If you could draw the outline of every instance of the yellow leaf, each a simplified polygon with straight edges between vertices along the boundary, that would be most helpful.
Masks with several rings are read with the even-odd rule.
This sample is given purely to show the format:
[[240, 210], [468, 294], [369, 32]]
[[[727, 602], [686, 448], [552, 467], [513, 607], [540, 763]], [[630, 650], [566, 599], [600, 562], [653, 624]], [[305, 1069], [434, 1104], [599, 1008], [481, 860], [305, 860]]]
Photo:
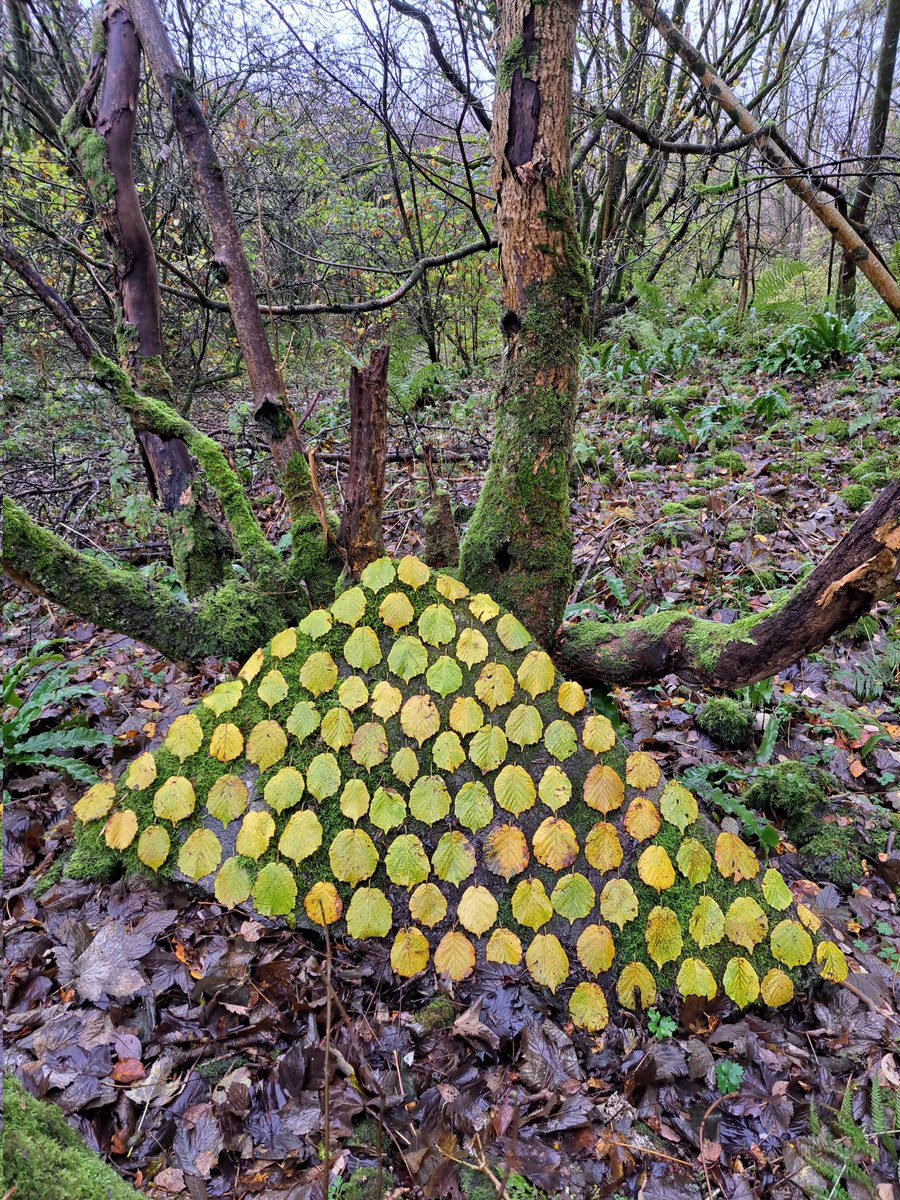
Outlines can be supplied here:
[[477, 619], [483, 622], [488, 622], [498, 615], [500, 610], [499, 606], [490, 596], [485, 593], [480, 593], [472, 596], [469, 603], [469, 608], [472, 614]]
[[770, 943], [772, 953], [774, 958], [790, 968], [807, 965], [811, 959], [813, 951], [813, 944], [811, 936], [799, 922], [784, 920], [774, 927], [771, 934]]
[[366, 606], [366, 597], [364, 591], [357, 585], [346, 590], [331, 604], [330, 610], [335, 620], [352, 628], [356, 626], [365, 614]]
[[514, 679], [508, 668], [503, 664], [488, 661], [482, 669], [474, 687], [475, 694], [488, 708], [492, 712], [498, 707], [507, 703], [512, 699], [515, 687]]
[[355, 711], [367, 703], [369, 699], [368, 690], [363, 680], [358, 675], [351, 675], [344, 679], [339, 688], [337, 694], [339, 704], [351, 712]]
[[521, 830], [509, 823], [497, 827], [486, 836], [483, 845], [484, 864], [489, 870], [507, 880], [520, 873], [526, 868], [530, 858], [527, 842]]
[[539, 712], [534, 706], [520, 704], [511, 711], [505, 722], [505, 730], [508, 740], [521, 748], [537, 744], [543, 731], [543, 722]]
[[458, 831], [448, 831], [442, 835], [432, 856], [432, 865], [438, 878], [455, 886], [474, 873], [477, 862], [474, 850], [465, 835]]
[[646, 885], [660, 891], [670, 888], [675, 883], [675, 872], [667, 852], [664, 847], [657, 845], [651, 845], [644, 850], [638, 859], [637, 866], [638, 875]]
[[144, 829], [138, 841], [137, 854], [139, 860], [155, 872], [166, 860], [170, 849], [170, 838], [164, 827], [157, 825], [153, 825]]
[[725, 932], [730, 941], [745, 948], [752, 953], [757, 945], [764, 939], [768, 931], [768, 920], [763, 910], [752, 897], [745, 896], [735, 899], [729, 907], [725, 917]]
[[[293, 913], [296, 902], [297, 888], [293, 874], [285, 864], [273, 862], [263, 867], [257, 875], [251, 894], [257, 911], [264, 917], [285, 916]], [[323, 885], [332, 889], [334, 885]]]
[[452, 576], [446, 574], [438, 573], [435, 579], [435, 587], [439, 594], [453, 603], [469, 595], [469, 590], [467, 586]]
[[767, 903], [773, 908], [779, 911], [789, 908], [793, 900], [792, 894], [779, 871], [774, 868], [768, 868], [765, 873], [762, 882], [762, 894]]
[[226, 763], [240, 757], [243, 751], [244, 741], [242, 733], [236, 725], [229, 723], [224, 723], [216, 726], [212, 732], [209, 748], [209, 755], [221, 762]]
[[698, 808], [696, 800], [692, 793], [677, 782], [669, 781], [664, 787], [660, 797], [660, 809], [663, 817], [683, 834], [686, 828], [698, 819]]
[[214, 887], [214, 893], [218, 902], [229, 908], [244, 902], [250, 897], [252, 886], [249, 874], [240, 862], [239, 857], [231, 857], [224, 862], [217, 874]]
[[412, 787], [409, 797], [409, 811], [414, 818], [428, 825], [432, 825], [446, 817], [451, 808], [451, 796], [443, 779], [438, 776], [430, 775], [419, 778]]
[[621, 969], [617, 983], [617, 994], [620, 1005], [635, 1012], [638, 1006], [645, 1010], [654, 1004], [656, 997], [656, 984], [651, 974], [643, 964], [638, 962], [631, 962]]
[[394, 789], [378, 786], [376, 790], [370, 806], [369, 819], [373, 825], [385, 832], [400, 825], [406, 819], [407, 811], [405, 799]]
[[582, 732], [582, 740], [585, 748], [595, 753], [604, 753], [612, 749], [617, 741], [614, 729], [608, 718], [599, 714], [594, 714], [586, 718]]
[[248, 789], [239, 776], [227, 774], [219, 777], [212, 785], [207, 795], [206, 809], [225, 826], [245, 812], [248, 801]]
[[615, 953], [614, 941], [611, 932], [606, 925], [592, 924], [585, 927], [579, 936], [576, 946], [576, 950], [580, 964], [592, 974], [599, 975], [605, 973], [611, 966]]
[[568, 803], [571, 798], [572, 788], [570, 780], [564, 771], [555, 764], [551, 764], [545, 769], [538, 786], [538, 794], [542, 802], [553, 811], [557, 811]]
[[701, 842], [692, 838], [683, 840], [679, 848], [676, 859], [679, 869], [692, 885], [696, 886], [705, 882], [709, 875], [712, 861], [711, 856]]
[[414, 751], [409, 747], [403, 747], [396, 752], [391, 761], [391, 770], [393, 774], [400, 782], [408, 785], [414, 781], [419, 773], [419, 763]]
[[644, 797], [636, 797], [630, 804], [624, 816], [624, 828], [636, 841], [641, 842], [655, 836], [659, 831], [661, 823], [658, 810], [652, 802]]
[[372, 887], [365, 887], [354, 890], [346, 914], [346, 926], [348, 935], [356, 939], [383, 938], [389, 933], [393, 923], [393, 911], [390, 903], [379, 888]]
[[324, 752], [315, 756], [311, 761], [307, 769], [306, 785], [315, 799], [322, 801], [337, 793], [341, 783], [341, 772], [336, 757], [329, 752]]
[[596, 763], [588, 772], [584, 782], [584, 801], [590, 807], [606, 815], [620, 807], [624, 800], [624, 785], [622, 779], [610, 766]]
[[471, 761], [485, 774], [497, 769], [505, 760], [508, 750], [508, 744], [504, 731], [497, 726], [487, 724], [478, 729], [470, 741], [468, 753]]
[[235, 847], [237, 854], [257, 860], [265, 853], [275, 832], [275, 823], [271, 815], [264, 811], [250, 811], [244, 817], [237, 835]]
[[315, 813], [310, 810], [303, 810], [292, 814], [280, 837], [278, 844], [279, 853], [297, 863], [301, 862], [316, 852], [322, 844], [323, 832], [321, 824]]
[[178, 868], [188, 877], [196, 881], [216, 870], [221, 862], [221, 843], [212, 831], [201, 827], [190, 834], [181, 847], [178, 857]]
[[485, 660], [489, 652], [488, 642], [482, 633], [473, 627], [465, 627], [459, 636], [456, 646], [456, 657], [469, 668]]
[[449, 714], [449, 723], [452, 729], [463, 736], [476, 732], [484, 723], [483, 709], [473, 697], [459, 697], [454, 701]]
[[372, 691], [370, 706], [375, 716], [382, 720], [387, 720], [399, 713], [402, 703], [402, 692], [387, 681], [382, 680], [376, 684]]
[[392, 561], [388, 558], [383, 556], [366, 565], [360, 574], [360, 581], [363, 586], [376, 593], [393, 582], [396, 576], [396, 572]]
[[609, 1016], [605, 996], [599, 985], [585, 980], [577, 985], [569, 999], [569, 1011], [574, 1025], [589, 1032], [600, 1032], [608, 1025]]
[[391, 592], [381, 601], [378, 612], [379, 616], [383, 623], [395, 633], [409, 625], [413, 620], [415, 613], [413, 606], [406, 595], [400, 592]]
[[710, 1000], [714, 999], [717, 993], [717, 985], [714, 977], [705, 963], [695, 958], [685, 958], [680, 966], [676, 980], [676, 985], [684, 997], [691, 996], [700, 996]]
[[312, 696], [317, 697], [332, 690], [337, 681], [338, 675], [337, 667], [331, 655], [326, 650], [312, 653], [305, 661], [299, 671], [299, 682]]
[[[152, 753], [146, 752], [138, 756], [130, 765], [126, 774], [125, 786], [136, 791], [147, 789], [156, 779], [157, 775], [156, 761]], [[93, 787], [110, 787], [113, 785], [98, 784]], [[76, 805], [76, 815], [79, 815], [77, 809]]]
[[802, 903], [797, 903], [796, 908], [797, 917], [806, 929], [815, 934], [820, 929], [822, 922], [816, 913], [806, 905]]
[[440, 923], [446, 915], [447, 909], [447, 901], [437, 886], [432, 883], [423, 883], [416, 887], [411, 894], [409, 900], [410, 915], [421, 924], [430, 928]]
[[498, 904], [491, 892], [483, 885], [470, 885], [463, 893], [457, 905], [457, 919], [464, 929], [477, 936], [481, 936], [495, 924], [498, 913]]
[[439, 769], [451, 773], [455, 772], [466, 760], [466, 754], [457, 734], [452, 731], [443, 731], [437, 738], [432, 749], [432, 757], [434, 765]]
[[660, 768], [652, 757], [645, 752], [637, 751], [628, 755], [626, 762], [626, 782], [631, 786], [643, 791], [655, 787], [661, 776]]
[[745, 1007], [758, 999], [760, 989], [758, 976], [752, 964], [748, 959], [741, 957], [736, 957], [729, 960], [723, 975], [723, 988], [730, 999], [740, 1007]]
[[844, 954], [832, 941], [824, 940], [816, 948], [816, 960], [820, 967], [820, 976], [827, 981], [834, 983], [843, 982], [848, 976], [848, 965]]
[[238, 673], [239, 679], [243, 680], [248, 683], [252, 682], [261, 669], [264, 662], [264, 655], [263, 650], [259, 647], [250, 657], [243, 666]]
[[155, 815], [161, 819], [169, 820], [174, 824], [192, 814], [196, 804], [196, 798], [193, 786], [187, 778], [182, 776], [171, 776], [155, 792], [153, 805]]
[[352, 720], [347, 710], [340, 706], [335, 706], [326, 713], [321, 723], [321, 738], [333, 750], [339, 750], [349, 745], [353, 736], [354, 729]]
[[557, 913], [571, 923], [587, 916], [594, 908], [596, 896], [593, 886], [583, 874], [576, 872], [562, 876], [556, 883], [550, 897], [552, 906]]
[[569, 959], [557, 937], [552, 934], [536, 934], [526, 951], [525, 958], [526, 965], [533, 979], [540, 985], [546, 987], [553, 993], [569, 976]]
[[516, 678], [520, 686], [533, 698], [550, 690], [555, 682], [556, 675], [552, 660], [544, 651], [534, 650], [525, 656], [517, 671]]
[[379, 855], [369, 834], [359, 829], [347, 829], [336, 834], [329, 849], [329, 860], [332, 872], [339, 881], [348, 883], [354, 886], [360, 882], [371, 877], [378, 865]]
[[319, 881], [310, 888], [304, 900], [304, 908], [310, 921], [321, 926], [331, 925], [339, 919], [343, 909], [343, 905], [337, 890], [332, 883], [325, 881]]
[[445, 975], [453, 982], [462, 981], [471, 975], [475, 966], [475, 950], [472, 944], [464, 934], [454, 931], [450, 931], [444, 935], [435, 951], [434, 958], [435, 971], [439, 975]]
[[365, 671], [375, 666], [381, 662], [383, 657], [381, 648], [378, 638], [373, 629], [368, 626], [359, 626], [352, 631], [344, 646], [343, 652], [345, 660], [352, 668]]
[[[115, 797], [115, 786], [108, 782], [100, 782], [91, 786], [74, 806], [74, 814], [83, 823], [105, 817], [112, 807]], [[155, 763], [154, 765], [154, 779], [155, 777]]]
[[368, 722], [359, 726], [354, 733], [350, 746], [350, 755], [352, 760], [368, 771], [385, 761], [388, 754], [388, 741], [386, 732], [382, 724], [374, 722]]
[[452, 640], [456, 635], [456, 622], [450, 609], [445, 604], [433, 604], [426, 607], [419, 616], [417, 627], [420, 638], [427, 644], [433, 646], [443, 646]]
[[494, 930], [488, 941], [485, 952], [486, 961], [501, 964], [516, 965], [522, 961], [522, 949], [521, 942], [517, 935], [507, 928], [499, 928]]
[[213, 711], [216, 716], [220, 716], [236, 707], [240, 701], [244, 690], [243, 682], [239, 679], [222, 683], [216, 686], [210, 694], [202, 698], [202, 703]]
[[608, 881], [601, 892], [600, 901], [600, 911], [605, 921], [616, 925], [621, 929], [638, 915], [638, 901], [633, 888], [628, 880], [617, 878]]
[[391, 881], [399, 886], [409, 888], [424, 881], [429, 873], [429, 861], [420, 839], [415, 834], [402, 834], [395, 838], [388, 848], [385, 857], [385, 868]]
[[390, 957], [391, 965], [396, 974], [402, 978], [412, 977], [426, 967], [430, 956], [428, 941], [419, 929], [411, 928], [398, 930], [392, 947]]
[[203, 740], [203, 730], [197, 717], [193, 712], [175, 718], [170, 727], [163, 745], [164, 749], [179, 759], [182, 763], [199, 749]]
[[715, 859], [720, 873], [723, 877], [730, 878], [736, 883], [755, 877], [759, 870], [759, 862], [750, 847], [738, 835], [728, 832], [718, 834], [715, 849]]
[[114, 812], [108, 819], [103, 829], [104, 839], [110, 849], [122, 851], [129, 847], [137, 834], [138, 824], [137, 816], [133, 810], [125, 808]]
[[402, 583], [416, 591], [428, 583], [431, 573], [429, 567], [417, 557], [413, 555], [407, 555], [402, 558], [397, 565], [397, 575]]
[[494, 782], [494, 795], [497, 802], [502, 808], [514, 815], [519, 815], [534, 806], [537, 792], [533, 781], [527, 770], [517, 764], [510, 764], [501, 769]]
[[505, 613], [498, 621], [496, 627], [497, 636], [506, 650], [514, 652], [524, 649], [532, 640], [528, 630], [510, 613]]
[[725, 933], [725, 917], [718, 903], [710, 896], [701, 896], [698, 901], [691, 915], [689, 923], [689, 933], [700, 948], [704, 949], [721, 941]]
[[665, 964], [678, 958], [682, 951], [683, 941], [679, 920], [675, 912], [667, 907], [657, 906], [650, 911], [647, 919], [645, 938], [649, 956], [658, 968], [662, 968]]
[[345, 784], [339, 802], [341, 811], [345, 816], [354, 821], [358, 820], [368, 812], [370, 803], [369, 791], [364, 781], [357, 779], [350, 779]]
[[577, 738], [574, 728], [569, 722], [562, 720], [555, 720], [547, 727], [544, 737], [544, 746], [553, 757], [560, 761], [565, 761], [578, 751]]
[[264, 798], [267, 805], [275, 812], [279, 814], [296, 805], [301, 799], [305, 790], [304, 780], [300, 771], [293, 767], [288, 766], [280, 769], [266, 784], [264, 790]]
[[528, 879], [520, 881], [513, 893], [511, 904], [512, 915], [518, 923], [533, 930], [538, 930], [553, 917], [553, 909], [543, 883], [540, 879]]
[[258, 766], [262, 774], [282, 758], [287, 748], [287, 738], [281, 726], [273, 720], [263, 720], [256, 724], [247, 738], [245, 753], [248, 760]]
[[270, 652], [271, 656], [279, 659], [283, 659], [290, 656], [296, 649], [297, 645], [297, 634], [295, 628], [288, 628], [272, 638], [270, 644]]
[[259, 684], [257, 691], [258, 697], [270, 708], [279, 703], [287, 697], [289, 691], [287, 682], [280, 670], [274, 669], [268, 671]]
[[771, 1007], [779, 1007], [791, 1001], [794, 997], [795, 991], [793, 982], [787, 974], [777, 968], [771, 968], [763, 978], [760, 985], [760, 993], [764, 1003]]
[[317, 609], [312, 611], [298, 623], [298, 629], [312, 639], [317, 640], [327, 634], [333, 628], [333, 618], [330, 612], [324, 609]]
[[570, 715], [575, 715], [583, 710], [587, 702], [586, 695], [581, 685], [575, 682], [565, 681], [560, 685], [557, 695], [557, 704], [560, 709]]
[[431, 696], [425, 692], [412, 697], [405, 702], [400, 712], [400, 722], [403, 732], [421, 747], [428, 739], [438, 732], [440, 725], [440, 715]]
[[533, 833], [532, 846], [536, 860], [556, 873], [570, 866], [578, 856], [579, 846], [572, 826], [565, 820], [554, 817], [547, 817]]
[[599, 822], [593, 826], [586, 839], [584, 850], [587, 862], [602, 874], [617, 869], [622, 862], [623, 851], [615, 826], [606, 822]]

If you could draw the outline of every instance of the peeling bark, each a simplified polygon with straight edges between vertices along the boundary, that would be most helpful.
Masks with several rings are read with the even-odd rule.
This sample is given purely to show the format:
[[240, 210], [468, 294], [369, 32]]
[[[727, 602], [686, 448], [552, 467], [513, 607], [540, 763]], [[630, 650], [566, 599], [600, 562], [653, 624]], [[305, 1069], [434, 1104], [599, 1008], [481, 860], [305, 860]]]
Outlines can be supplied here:
[[349, 395], [350, 421], [349, 467], [344, 489], [344, 509], [337, 537], [346, 554], [348, 575], [354, 578], [370, 562], [385, 554], [382, 518], [384, 491], [387, 431], [387, 376], [389, 357], [389, 346], [383, 346], [372, 351], [367, 368], [351, 368]]

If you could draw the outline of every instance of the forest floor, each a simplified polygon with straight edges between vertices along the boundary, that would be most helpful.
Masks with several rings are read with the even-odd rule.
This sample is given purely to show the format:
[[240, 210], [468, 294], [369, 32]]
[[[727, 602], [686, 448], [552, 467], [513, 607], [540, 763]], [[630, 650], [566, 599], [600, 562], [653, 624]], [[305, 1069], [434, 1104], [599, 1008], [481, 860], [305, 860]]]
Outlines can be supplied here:
[[[9, 777], [4, 823], [5, 1064], [54, 1102], [141, 1193], [155, 1198], [305, 1200], [331, 1198], [446, 1196], [703, 1198], [898, 1197], [900, 919], [893, 887], [900, 878], [892, 816], [900, 807], [900, 611], [885, 604], [826, 649], [739, 698], [753, 710], [754, 730], [746, 749], [723, 750], [695, 722], [704, 694], [674, 679], [598, 698], [670, 778], [681, 777], [719, 814], [780, 761], [800, 761], [827, 774], [819, 823], [830, 837], [802, 854], [790, 838], [790, 813], [763, 806], [751, 831], [765, 838], [770, 821], [781, 839], [781, 868], [815, 910], [838, 923], [872, 986], [809, 991], [783, 1011], [740, 1014], [724, 1001], [691, 1008], [662, 997], [651, 1023], [620, 1013], [599, 1039], [573, 1029], [563, 1008], [506, 967], [478, 988], [439, 995], [430, 976], [398, 985], [381, 955], [313, 940], [150, 884], [59, 881], [80, 786], [42, 769]], [[748, 372], [728, 356], [636, 383], [596, 375], [587, 381], [573, 482], [577, 593], [570, 608], [619, 619], [677, 603], [727, 622], [774, 600], [828, 550], [899, 460], [900, 371], [873, 348], [853, 366], [787, 380]], [[43, 418], [61, 433], [54, 453], [25, 455], [26, 431], [11, 426], [0, 486], [81, 546], [123, 554], [169, 579], [126, 429], [109, 422], [101, 398], [47, 399]], [[187, 674], [144, 647], [67, 616], [5, 584], [0, 669], [43, 638], [56, 638], [90, 693], [45, 712], [45, 727], [75, 706], [111, 743], [93, 753], [94, 765], [117, 771], [230, 667], [216, 661]], [[393, 417], [386, 511], [390, 552], [421, 551], [424, 471], [402, 453], [428, 441], [461, 520], [475, 500], [489, 445], [486, 389], [444, 394], [426, 409]], [[222, 436], [276, 539], [286, 520], [253, 443], [227, 397], [208, 397], [198, 406], [202, 423]], [[338, 398], [324, 398], [314, 416], [326, 488], [334, 491], [346, 445]]]

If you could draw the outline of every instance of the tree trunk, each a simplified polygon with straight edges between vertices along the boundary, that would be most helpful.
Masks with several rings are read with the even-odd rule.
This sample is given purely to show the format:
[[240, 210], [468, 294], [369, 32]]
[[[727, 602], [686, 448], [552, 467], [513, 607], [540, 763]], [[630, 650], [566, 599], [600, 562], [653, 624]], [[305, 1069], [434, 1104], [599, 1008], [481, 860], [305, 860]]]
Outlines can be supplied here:
[[344, 509], [337, 537], [346, 554], [348, 575], [354, 578], [369, 563], [383, 555], [385, 550], [382, 518], [385, 474], [387, 427], [387, 377], [389, 358], [389, 346], [383, 346], [371, 352], [368, 368], [351, 368], [349, 394], [350, 416], [350, 443], [348, 472], [344, 492]]
[[[887, 0], [884, 24], [867, 143], [867, 162], [856, 190], [848, 218], [859, 225], [865, 224], [869, 206], [877, 182], [880, 156], [884, 149], [891, 106], [891, 100], [900, 31], [900, 0]], [[855, 306], [856, 274], [856, 260], [853, 255], [845, 253], [842, 258], [838, 286], [839, 307], [846, 314], [852, 313]]]
[[506, 0], [500, 11], [499, 53], [492, 138], [502, 281], [504, 353], [496, 405], [494, 440], [486, 479], [461, 547], [462, 576], [471, 587], [489, 591], [519, 615], [537, 639], [550, 640], [560, 620], [572, 581], [572, 540], [568, 491], [581, 340], [590, 280], [576, 225], [571, 181], [569, 129], [572, 99], [572, 65], [580, 0]]

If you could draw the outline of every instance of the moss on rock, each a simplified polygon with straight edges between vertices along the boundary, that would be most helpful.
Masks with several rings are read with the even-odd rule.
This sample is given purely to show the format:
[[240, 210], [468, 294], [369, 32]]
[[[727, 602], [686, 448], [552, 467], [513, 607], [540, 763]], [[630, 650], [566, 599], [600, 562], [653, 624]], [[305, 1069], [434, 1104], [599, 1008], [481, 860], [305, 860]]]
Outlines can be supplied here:
[[747, 746], [752, 738], [753, 726], [753, 713], [749, 707], [727, 697], [715, 697], [705, 702], [697, 712], [696, 721], [697, 726], [718, 744], [728, 749], [737, 749]]

